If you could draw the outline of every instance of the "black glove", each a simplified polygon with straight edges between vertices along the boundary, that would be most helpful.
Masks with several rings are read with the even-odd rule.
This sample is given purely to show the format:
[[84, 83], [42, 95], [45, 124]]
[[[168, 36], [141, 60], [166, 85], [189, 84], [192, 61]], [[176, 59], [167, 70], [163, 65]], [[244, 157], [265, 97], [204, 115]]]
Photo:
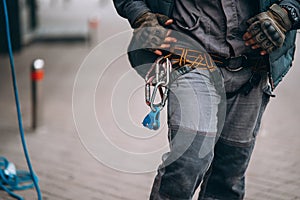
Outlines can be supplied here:
[[134, 40], [139, 44], [139, 48], [156, 49], [163, 43], [167, 35], [168, 30], [164, 27], [168, 19], [169, 21], [169, 17], [166, 16], [161, 14], [156, 14], [149, 12], [147, 12], [140, 17], [133, 23], [134, 33]]
[[286, 11], [277, 4], [273, 4], [268, 11], [259, 14], [252, 18], [247, 21], [250, 25], [247, 30], [252, 36], [252, 38], [261, 48], [269, 53], [282, 46], [284, 42], [286, 32], [290, 30], [292, 25], [290, 20]]

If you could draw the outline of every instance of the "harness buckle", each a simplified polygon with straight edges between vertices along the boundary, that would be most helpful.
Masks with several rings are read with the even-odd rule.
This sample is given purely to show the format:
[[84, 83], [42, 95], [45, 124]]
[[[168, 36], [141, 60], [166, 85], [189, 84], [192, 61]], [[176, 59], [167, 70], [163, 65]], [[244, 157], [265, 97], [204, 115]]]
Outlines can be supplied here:
[[224, 62], [225, 66], [226, 69], [231, 72], [237, 72], [241, 70], [245, 67], [244, 65], [246, 62], [248, 58], [246, 55], [239, 55], [241, 56], [233, 57], [226, 58]]

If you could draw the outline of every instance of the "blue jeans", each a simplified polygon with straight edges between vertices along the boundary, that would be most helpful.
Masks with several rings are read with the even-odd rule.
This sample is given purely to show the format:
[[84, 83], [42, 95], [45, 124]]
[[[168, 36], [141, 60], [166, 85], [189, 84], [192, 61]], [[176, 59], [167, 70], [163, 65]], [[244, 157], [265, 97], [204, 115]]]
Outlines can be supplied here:
[[262, 74], [262, 81], [246, 96], [239, 94], [226, 101], [225, 92], [231, 92], [237, 89], [251, 77], [251, 69], [246, 68], [238, 72], [230, 72], [222, 68], [215, 71], [219, 77], [221, 84], [217, 83], [212, 77], [210, 72], [205, 69], [196, 69], [178, 78], [170, 87], [168, 106], [168, 118], [170, 151], [163, 156], [161, 165], [155, 178], [150, 197], [151, 200], [188, 200], [192, 198], [196, 189], [201, 186], [201, 190], [198, 200], [230, 200], [243, 199], [245, 192], [245, 172], [247, 168], [255, 142], [255, 139], [260, 126], [261, 118], [270, 97], [263, 91], [267, 88], [267, 73]]

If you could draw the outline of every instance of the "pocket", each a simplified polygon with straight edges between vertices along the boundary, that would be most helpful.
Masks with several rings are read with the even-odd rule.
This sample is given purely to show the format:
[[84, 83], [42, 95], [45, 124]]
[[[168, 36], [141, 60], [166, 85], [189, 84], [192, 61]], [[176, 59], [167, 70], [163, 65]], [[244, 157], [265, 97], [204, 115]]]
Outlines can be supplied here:
[[226, 84], [231, 81], [233, 77], [233, 73], [232, 73], [228, 71], [224, 68], [218, 68], [223, 78], [224, 82], [224, 84]]
[[237, 72], [231, 72], [224, 68], [222, 68], [223, 72], [225, 76], [224, 81], [225, 79], [225, 86], [226, 92], [232, 92], [237, 90], [242, 87], [245, 83], [249, 81], [249, 80], [252, 75], [252, 70], [249, 68], [245, 68]]
[[263, 114], [270, 100], [270, 95], [264, 92], [263, 93], [261, 106], [260, 108], [258, 117], [256, 126], [255, 127], [253, 133], [253, 137], [256, 138], [260, 130], [261, 126], [261, 122]]

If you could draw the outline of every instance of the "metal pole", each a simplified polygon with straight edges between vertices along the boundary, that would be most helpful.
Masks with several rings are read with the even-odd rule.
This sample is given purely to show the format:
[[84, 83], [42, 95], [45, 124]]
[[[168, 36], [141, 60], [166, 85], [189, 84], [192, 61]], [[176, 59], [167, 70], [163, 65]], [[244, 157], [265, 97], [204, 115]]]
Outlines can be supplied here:
[[93, 16], [88, 19], [88, 43], [90, 47], [93, 47], [97, 45], [99, 40], [98, 32], [99, 28], [100, 20], [98, 16]]
[[42, 81], [44, 77], [44, 67], [45, 63], [44, 60], [40, 59], [37, 59], [33, 61], [31, 68], [31, 79], [32, 99], [31, 97], [32, 103], [32, 129], [35, 130], [39, 124], [41, 120], [41, 107], [42, 85]]

